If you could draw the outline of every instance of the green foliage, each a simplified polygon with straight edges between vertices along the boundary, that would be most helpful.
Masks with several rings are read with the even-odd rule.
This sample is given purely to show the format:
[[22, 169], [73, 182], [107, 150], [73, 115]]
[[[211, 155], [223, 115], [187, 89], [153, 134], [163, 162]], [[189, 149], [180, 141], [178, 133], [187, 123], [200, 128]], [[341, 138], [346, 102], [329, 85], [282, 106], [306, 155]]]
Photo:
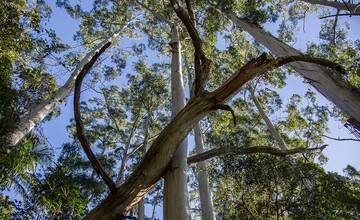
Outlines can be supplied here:
[[10, 219], [12, 215], [13, 210], [13, 206], [9, 200], [8, 196], [0, 195], [0, 219], [6, 220], [4, 219]]
[[317, 164], [310, 162], [305, 162], [299, 157], [293, 165], [289, 166], [288, 160], [267, 155], [244, 156], [230, 155], [221, 158], [211, 170], [215, 190], [214, 197], [215, 205], [218, 211], [218, 217], [221, 219], [258, 219], [262, 218], [271, 219], [350, 219], [358, 217], [360, 210], [360, 183], [334, 173], [327, 173]]
[[[71, 72], [82, 57], [100, 41], [127, 25], [120, 34], [122, 39], [116, 40], [92, 69], [84, 85], [81, 107], [82, 119], [90, 145], [104, 168], [113, 180], [124, 181], [139, 162], [153, 141], [170, 120], [170, 81], [168, 77], [170, 66], [170, 22], [176, 25], [179, 32], [185, 77], [194, 74], [194, 49], [187, 30], [166, 1], [142, 1], [148, 8], [138, 5], [135, 1], [119, 0], [96, 0], [89, 3], [80, 1], [56, 0], [57, 10], [65, 10], [80, 26], [73, 39], [80, 45], [73, 47], [63, 44], [55, 31], [46, 24], [53, 10], [44, 1], [17, 1], [0, 1], [0, 104], [0, 146], [6, 145], [8, 134], [15, 128], [19, 118], [27, 115], [32, 107], [50, 98], [58, 88], [57, 81], [58, 74], [64, 70]], [[359, 171], [349, 165], [344, 171], [346, 176], [325, 172], [321, 165], [327, 161], [323, 154], [313, 153], [283, 158], [266, 155], [226, 155], [210, 161], [209, 168], [216, 210], [219, 219], [352, 219], [359, 218], [360, 191]], [[81, 219], [108, 194], [108, 189], [94, 171], [77, 140], [74, 121], [70, 120], [68, 127], [70, 141], [53, 149], [33, 131], [9, 154], [0, 153], [0, 189], [10, 191], [21, 198], [21, 202], [0, 194], [0, 219]], [[319, 147], [323, 145], [323, 136], [326, 132], [329, 117], [338, 117], [331, 108], [320, 103], [312, 89], [300, 94], [291, 94], [289, 101], [283, 98], [281, 89], [287, 88], [287, 77], [292, 70], [288, 68], [279, 68], [256, 78], [239, 91], [229, 102], [235, 113], [237, 124], [233, 126], [233, 116], [228, 112], [215, 111], [201, 122], [205, 138], [206, 148], [233, 146], [244, 147], [261, 146], [278, 147], [278, 143], [250, 93], [250, 85], [262, 109], [288, 148], [307, 147]], [[259, 27], [272, 23], [271, 27], [278, 27], [279, 39], [290, 44], [296, 41], [296, 33], [307, 13], [315, 12], [316, 8], [301, 1], [285, 1], [222, 0], [218, 1], [191, 1], [196, 16], [196, 27], [203, 42], [203, 49], [207, 56], [214, 60], [215, 69], [206, 88], [209, 92], [214, 91], [241, 67], [267, 50], [255, 42], [243, 31], [233, 26], [227, 17], [216, 9], [214, 5], [234, 11], [241, 17]], [[322, 20], [319, 41], [309, 43], [308, 54], [338, 62], [346, 68], [348, 74], [333, 77], [360, 89], [360, 40], [350, 40], [347, 35], [348, 25], [340, 22], [334, 29], [334, 19]], [[161, 204], [163, 184], [159, 182], [146, 199], [146, 204]], [[196, 181], [192, 181], [190, 186], [195, 207], [199, 207]], [[185, 8], [185, 1], [178, 1]]]

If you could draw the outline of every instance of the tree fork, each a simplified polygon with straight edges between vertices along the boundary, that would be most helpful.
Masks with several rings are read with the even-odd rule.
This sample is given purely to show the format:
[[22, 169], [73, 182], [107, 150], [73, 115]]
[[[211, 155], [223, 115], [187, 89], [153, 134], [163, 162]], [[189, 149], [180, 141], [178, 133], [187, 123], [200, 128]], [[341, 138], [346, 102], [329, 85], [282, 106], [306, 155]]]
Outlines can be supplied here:
[[117, 213], [124, 213], [129, 210], [132, 206], [138, 203], [151, 188], [165, 173], [173, 155], [177, 149], [178, 145], [187, 135], [196, 123], [211, 112], [215, 111], [214, 108], [217, 104], [223, 104], [237, 93], [237, 92], [243, 85], [251, 80], [256, 76], [272, 70], [291, 62], [302, 61], [312, 63], [317, 63], [332, 68], [338, 68], [338, 65], [325, 60], [306, 56], [294, 56], [271, 59], [264, 54], [263, 55], [249, 62], [233, 74], [224, 84], [214, 91], [209, 93], [204, 93], [191, 98], [184, 108], [180, 111], [160, 133], [134, 171], [122, 185], [117, 186], [116, 194], [111, 194], [84, 218], [88, 220], [103, 219], [113, 219]]

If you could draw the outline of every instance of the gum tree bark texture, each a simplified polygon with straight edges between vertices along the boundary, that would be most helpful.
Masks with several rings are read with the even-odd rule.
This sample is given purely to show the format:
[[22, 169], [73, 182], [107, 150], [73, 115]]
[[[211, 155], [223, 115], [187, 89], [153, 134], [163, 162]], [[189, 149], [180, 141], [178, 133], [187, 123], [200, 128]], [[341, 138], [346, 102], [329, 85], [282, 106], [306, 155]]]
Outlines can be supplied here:
[[[163, 215], [165, 220], [189, 220], [190, 218], [187, 184], [187, 137], [180, 144], [173, 156], [167, 171], [164, 176], [164, 202]], [[171, 40], [170, 44], [172, 53], [171, 68], [171, 80], [172, 110], [172, 117], [173, 117], [184, 108], [186, 103], [182, 76], [181, 59], [181, 46], [179, 40], [178, 32], [176, 26], [172, 24], [171, 29]]]

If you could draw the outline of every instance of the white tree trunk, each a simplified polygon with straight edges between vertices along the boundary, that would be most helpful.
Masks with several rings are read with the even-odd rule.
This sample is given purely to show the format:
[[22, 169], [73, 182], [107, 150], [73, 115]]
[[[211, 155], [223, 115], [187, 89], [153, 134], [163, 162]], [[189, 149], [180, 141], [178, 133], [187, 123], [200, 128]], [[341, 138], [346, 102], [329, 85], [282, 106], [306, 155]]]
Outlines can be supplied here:
[[[215, 215], [213, 206], [213, 202], [210, 188], [209, 183], [209, 179], [207, 170], [206, 161], [201, 161], [196, 164], [197, 179], [199, 186], [200, 203], [201, 211], [201, 220], [215, 220]], [[205, 151], [204, 146], [203, 136], [201, 130], [200, 123], [196, 123], [194, 127], [195, 149], [197, 154], [203, 153]], [[192, 86], [193, 82], [191, 73], [188, 67], [188, 79], [189, 91], [191, 98], [193, 95]]]
[[[205, 160], [201, 162], [197, 163], [196, 167], [198, 183], [199, 185], [200, 202], [201, 210], [201, 219], [204, 220], [215, 220], [215, 216], [214, 212], [213, 203], [212, 197], [209, 184], [209, 179]], [[198, 123], [194, 126], [195, 148], [197, 153], [203, 153], [204, 151], [204, 147], [202, 134], [201, 129], [199, 123]]]
[[[164, 194], [163, 215], [165, 220], [190, 220], [187, 184], [187, 177], [186, 173], [187, 169], [187, 137], [180, 144], [173, 156], [167, 171], [164, 176]], [[170, 44], [172, 48], [171, 75], [171, 84], [172, 106], [172, 118], [185, 106], [185, 98], [181, 64], [181, 49], [177, 30], [175, 25], [172, 25], [171, 30], [171, 40]]]
[[286, 150], [287, 148], [287, 146], [284, 140], [273, 124], [269, 118], [266, 114], [266, 113], [263, 109], [257, 97], [256, 97], [254, 89], [250, 86], [249, 85], [249, 90], [253, 101], [260, 115], [265, 122], [270, 132], [279, 146], [282, 150]]
[[[144, 131], [145, 129], [144, 139], [143, 143], [145, 148], [145, 151], [146, 153], [149, 148], [148, 141], [149, 134], [150, 120], [148, 116], [145, 120], [145, 124]], [[145, 220], [146, 217], [145, 212], [145, 195], [144, 198], [142, 198], [138, 204], [138, 220]]]
[[37, 125], [47, 116], [57, 108], [71, 93], [74, 87], [75, 81], [78, 75], [86, 64], [90, 61], [95, 54], [99, 52], [100, 49], [110, 42], [110, 43], [119, 36], [120, 32], [116, 32], [109, 37], [98, 44], [93, 50], [86, 54], [84, 58], [82, 59], [64, 85], [57, 90], [48, 100], [42, 102], [30, 109], [28, 113], [22, 117], [17, 125], [16, 129], [10, 134], [9, 141], [9, 146], [12, 147], [14, 146], [23, 138]]
[[[300, 74], [314, 87], [329, 100], [332, 102], [346, 114], [360, 122], [360, 93], [353, 88], [337, 76], [338, 73], [316, 64], [301, 62], [293, 62], [289, 64]], [[278, 57], [303, 54], [301, 52], [290, 46], [282, 42], [278, 39], [254, 24], [240, 18], [232, 11], [226, 11], [225, 14], [234, 24], [250, 34], [259, 43], [263, 45], [271, 51], [275, 55]]]

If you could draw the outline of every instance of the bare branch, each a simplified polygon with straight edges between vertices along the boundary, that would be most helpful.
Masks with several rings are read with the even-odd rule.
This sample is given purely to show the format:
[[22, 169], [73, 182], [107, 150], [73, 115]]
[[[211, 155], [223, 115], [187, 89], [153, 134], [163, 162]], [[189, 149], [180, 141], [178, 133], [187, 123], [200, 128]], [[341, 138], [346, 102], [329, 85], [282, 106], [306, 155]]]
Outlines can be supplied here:
[[347, 16], [351, 16], [349, 17], [354, 16], [360, 16], [360, 13], [346, 13], [340, 14], [341, 13], [337, 14], [331, 15], [319, 17], [319, 19], [324, 19], [332, 17]]
[[325, 135], [322, 135], [325, 137], [329, 139], [331, 139], [337, 141], [359, 141], [360, 143], [360, 139], [352, 138], [336, 138]]
[[198, 154], [188, 157], [187, 162], [188, 160], [188, 164], [196, 163], [202, 161], [218, 156], [225, 155], [223, 154], [235, 153], [239, 155], [243, 155], [259, 153], [264, 153], [282, 157], [299, 153], [305, 153], [309, 152], [320, 151], [320, 152], [328, 145], [322, 145], [324, 146], [313, 148], [298, 148], [287, 150], [281, 150], [277, 148], [265, 146], [245, 147], [234, 146], [228, 147], [214, 148], [216, 149], [209, 150], [203, 153]]
[[335, 47], [336, 44], [336, 31], [338, 20], [338, 18], [340, 10], [338, 9], [337, 8], [337, 13], [336, 13], [334, 22], [333, 27], [333, 35], [332, 42]]
[[103, 180], [107, 185], [112, 193], [116, 193], [116, 185], [108, 175], [92, 151], [89, 142], [86, 137], [84, 133], [84, 127], [82, 123], [80, 109], [79, 111], [79, 106], [82, 82], [87, 73], [88, 73], [96, 61], [100, 56], [111, 44], [111, 42], [109, 42], [98, 50], [88, 63], [86, 63], [76, 79], [75, 85], [74, 100], [74, 114], [76, 125], [76, 134], [93, 168], [96, 172]]

